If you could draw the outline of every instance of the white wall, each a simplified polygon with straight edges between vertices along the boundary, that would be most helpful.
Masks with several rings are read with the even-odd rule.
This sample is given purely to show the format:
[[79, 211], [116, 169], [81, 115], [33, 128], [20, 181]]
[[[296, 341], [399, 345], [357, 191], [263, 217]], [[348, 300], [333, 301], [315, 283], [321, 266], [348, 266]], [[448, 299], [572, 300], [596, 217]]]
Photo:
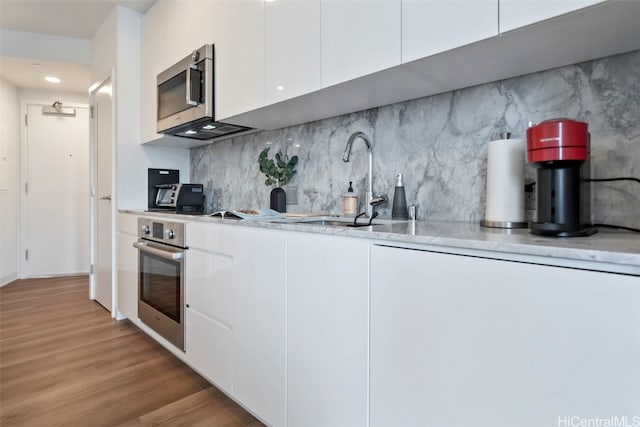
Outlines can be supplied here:
[[85, 39], [51, 35], [45, 34], [0, 29], [0, 55], [4, 56], [45, 59], [49, 60], [88, 64], [91, 62], [91, 44], [89, 39]]
[[116, 151], [116, 184], [114, 196], [118, 209], [144, 209], [147, 205], [147, 169], [151, 167], [179, 169], [182, 177], [187, 180], [190, 174], [189, 151], [185, 149], [178, 149], [142, 146], [140, 132], [140, 80], [141, 66], [140, 62], [141, 50], [140, 40], [142, 15], [127, 8], [117, 7], [105, 21], [92, 40], [93, 57], [92, 68], [92, 82], [97, 83], [106, 79], [115, 70], [113, 93], [116, 110], [115, 120], [116, 130], [115, 135]]
[[63, 103], [63, 107], [66, 104], [89, 104], [89, 93], [63, 92], [52, 90], [25, 88], [18, 88], [18, 95], [21, 101], [27, 100], [42, 101], [50, 101], [52, 104], [55, 100], [59, 100]]
[[4, 79], [0, 78], [0, 225], [0, 286], [10, 282], [18, 277], [18, 191], [19, 155], [19, 97], [17, 88]]

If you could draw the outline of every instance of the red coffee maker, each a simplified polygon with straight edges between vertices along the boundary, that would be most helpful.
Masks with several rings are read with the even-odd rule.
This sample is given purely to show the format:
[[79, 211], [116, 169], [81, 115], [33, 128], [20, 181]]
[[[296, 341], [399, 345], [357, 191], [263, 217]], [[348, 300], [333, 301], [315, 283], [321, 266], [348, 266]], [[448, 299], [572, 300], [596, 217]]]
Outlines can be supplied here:
[[537, 170], [536, 193], [536, 205], [537, 219], [529, 225], [531, 233], [547, 236], [562, 237], [589, 236], [598, 230], [591, 226], [590, 211], [591, 200], [590, 195], [590, 139], [587, 123], [563, 118], [544, 121], [527, 129], [527, 150], [528, 162], [533, 164]]

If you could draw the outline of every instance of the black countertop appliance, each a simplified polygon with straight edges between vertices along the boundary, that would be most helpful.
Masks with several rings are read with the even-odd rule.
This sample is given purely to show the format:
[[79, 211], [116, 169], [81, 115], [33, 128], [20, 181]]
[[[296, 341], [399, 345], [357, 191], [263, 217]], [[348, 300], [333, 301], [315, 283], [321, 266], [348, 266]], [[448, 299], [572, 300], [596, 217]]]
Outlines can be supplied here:
[[180, 182], [180, 170], [168, 169], [148, 168], [148, 204], [147, 208], [150, 210], [154, 210], [158, 208], [156, 204], [156, 200], [158, 191], [158, 185], [176, 183]]
[[156, 209], [165, 209], [173, 211], [180, 214], [204, 214], [204, 199], [203, 184], [183, 183], [172, 183], [170, 184], [163, 184], [157, 185]]
[[196, 184], [180, 183], [180, 175], [179, 170], [148, 168], [148, 211], [170, 213], [204, 215], [204, 199], [203, 184]]
[[528, 162], [533, 164], [537, 170], [536, 193], [536, 203], [537, 219], [529, 225], [531, 233], [547, 236], [562, 237], [589, 236], [598, 230], [591, 226], [590, 209], [591, 202], [590, 189], [590, 137], [587, 123], [562, 118], [544, 121], [527, 129], [527, 148]]

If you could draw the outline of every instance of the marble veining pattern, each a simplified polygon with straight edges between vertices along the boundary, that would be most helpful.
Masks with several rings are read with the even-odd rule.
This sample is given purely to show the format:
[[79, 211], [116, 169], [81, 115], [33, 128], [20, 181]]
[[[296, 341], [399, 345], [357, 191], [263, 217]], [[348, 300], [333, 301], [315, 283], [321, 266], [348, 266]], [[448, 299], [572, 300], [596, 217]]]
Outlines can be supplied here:
[[[191, 182], [204, 182], [208, 210], [268, 207], [270, 188], [266, 187], [257, 163], [258, 154], [266, 145], [300, 157], [297, 174], [289, 185], [297, 187], [298, 204], [287, 206], [290, 212], [342, 213], [341, 197], [351, 180], [360, 196], [360, 211], [366, 185], [367, 158], [364, 144], [356, 142], [349, 164], [342, 161], [343, 150], [350, 134], [361, 130], [372, 138], [374, 157], [374, 192], [388, 194], [390, 205], [378, 209], [382, 217], [390, 217], [395, 173], [404, 173], [407, 203], [417, 205], [420, 219], [477, 222], [484, 217], [487, 142], [498, 137], [501, 131], [510, 131], [513, 138], [525, 138], [527, 123], [562, 117], [587, 121], [591, 135], [593, 177], [640, 176], [640, 50], [629, 53], [482, 85], [273, 131], [263, 131], [218, 142], [191, 150]], [[594, 183], [593, 215], [595, 222], [640, 227], [640, 193], [638, 183]], [[527, 165], [527, 180], [534, 180], [535, 170]]]
[[[423, 250], [431, 250], [502, 259], [511, 259], [515, 256], [541, 257], [535, 261], [531, 258], [514, 260], [520, 261], [604, 271], [615, 272], [640, 276], [640, 240], [636, 234], [628, 232], [604, 230], [588, 238], [557, 239], [533, 235], [525, 229], [508, 230], [482, 228], [478, 223], [449, 221], [394, 221], [370, 227], [355, 228], [314, 225], [301, 223], [299, 218], [273, 221], [221, 219], [217, 217], [180, 215], [164, 213], [122, 210], [122, 213], [201, 222], [230, 226], [255, 227], [275, 230], [325, 234], [336, 236], [367, 239], [371, 242], [406, 247], [414, 245]], [[588, 263], [576, 265], [571, 262]]]

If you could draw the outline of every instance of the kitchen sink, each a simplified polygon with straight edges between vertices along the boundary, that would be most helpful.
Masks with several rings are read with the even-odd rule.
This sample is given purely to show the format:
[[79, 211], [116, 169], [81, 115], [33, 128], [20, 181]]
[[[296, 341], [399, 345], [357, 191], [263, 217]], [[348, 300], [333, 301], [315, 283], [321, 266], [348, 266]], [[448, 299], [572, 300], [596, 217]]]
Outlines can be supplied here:
[[305, 220], [295, 221], [296, 224], [312, 225], [316, 225], [332, 227], [364, 227], [368, 226], [381, 225], [376, 222], [369, 224], [367, 219], [359, 219], [355, 225], [353, 219], [347, 221], [332, 219], [309, 219]]
[[273, 223], [305, 225], [310, 225], [324, 227], [349, 228], [358, 228], [371, 226], [390, 225], [397, 223], [406, 223], [406, 220], [381, 219], [374, 217], [374, 220], [370, 224], [368, 218], [363, 217], [359, 217], [356, 224], [354, 226], [354, 218], [332, 216], [330, 215], [299, 217], [293, 217], [270, 220]]

